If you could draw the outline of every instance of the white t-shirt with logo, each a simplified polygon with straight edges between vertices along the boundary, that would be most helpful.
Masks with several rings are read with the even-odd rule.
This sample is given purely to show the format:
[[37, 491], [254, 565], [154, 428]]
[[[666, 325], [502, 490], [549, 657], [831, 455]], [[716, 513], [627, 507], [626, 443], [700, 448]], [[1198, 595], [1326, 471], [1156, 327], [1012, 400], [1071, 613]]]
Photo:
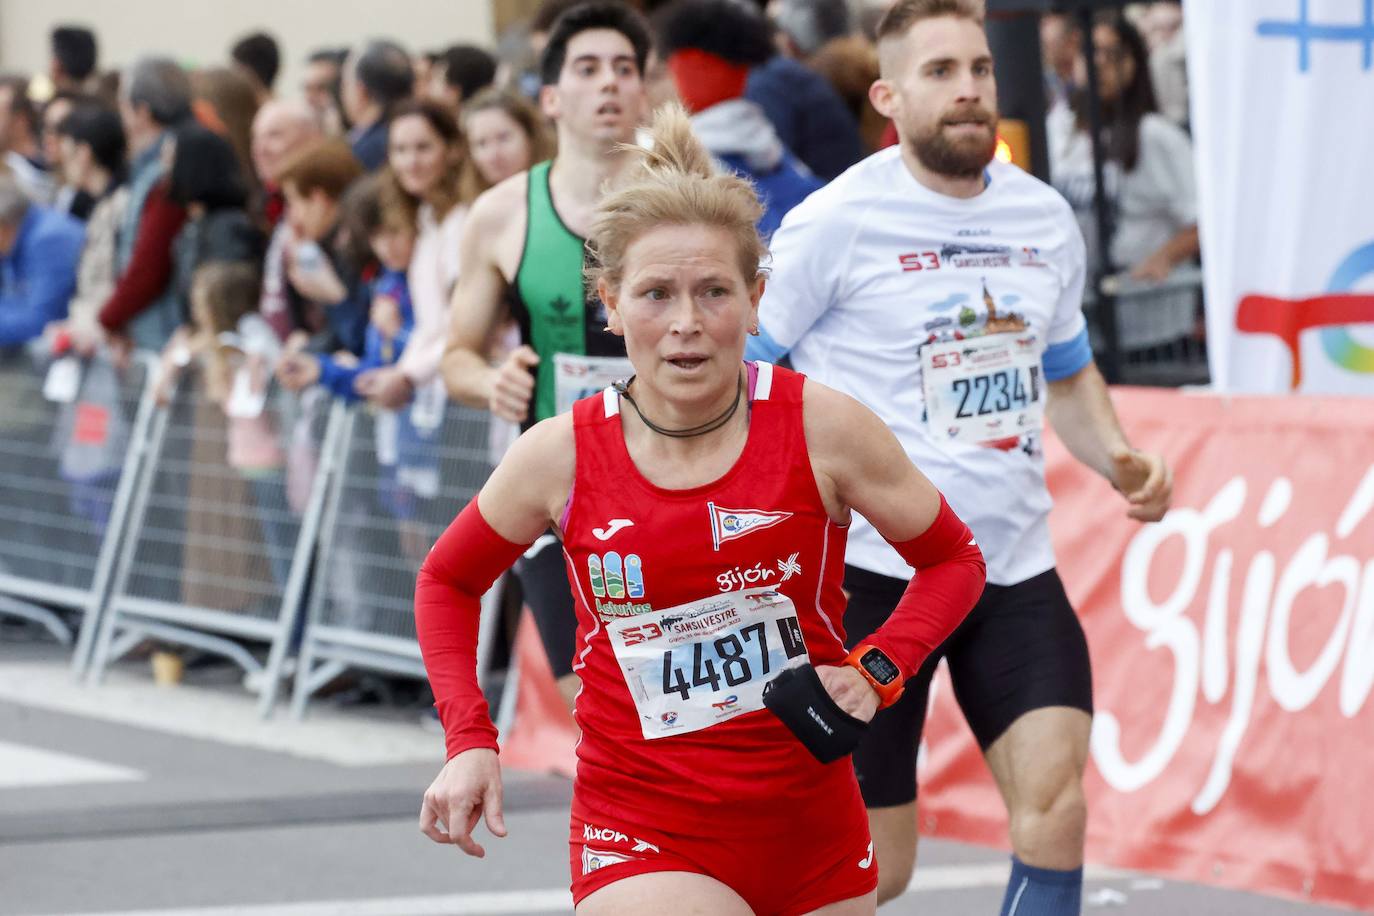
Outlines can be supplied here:
[[[1048, 382], [1074, 374], [1092, 360], [1081, 306], [1085, 266], [1084, 242], [1072, 210], [1058, 192], [1012, 165], [991, 163], [984, 192], [968, 200], [939, 194], [918, 183], [894, 146], [861, 161], [788, 214], [772, 241], [772, 270], [760, 308], [761, 339], [749, 354], [790, 352], [794, 368], [869, 405], [891, 428], [914, 462], [935, 484], [975, 533], [986, 559], [989, 583], [1008, 585], [1023, 581], [1055, 565], [1047, 525], [1051, 501], [1045, 485], [1039, 421]], [[865, 520], [856, 516], [846, 558], [852, 565], [892, 577], [909, 578], [913, 571]], [[926, 382], [934, 399], [927, 412]]]

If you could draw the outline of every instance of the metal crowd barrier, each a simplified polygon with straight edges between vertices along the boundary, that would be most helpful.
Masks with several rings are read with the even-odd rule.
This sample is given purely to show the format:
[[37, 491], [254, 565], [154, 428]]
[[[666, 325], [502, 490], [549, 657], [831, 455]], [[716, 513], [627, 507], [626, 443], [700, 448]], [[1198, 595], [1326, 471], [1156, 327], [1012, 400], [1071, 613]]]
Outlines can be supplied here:
[[[1182, 267], [1160, 283], [1141, 283], [1122, 273], [1105, 277], [1098, 284], [1099, 293], [1085, 292], [1084, 309], [1093, 331], [1095, 349], [1111, 353], [1107, 363], [1114, 365], [1113, 383], [1170, 387], [1205, 384], [1210, 380], [1202, 308], [1202, 273], [1199, 267]], [[1113, 309], [1112, 330], [1104, 318], [1105, 307]], [[1115, 342], [1107, 339], [1114, 332]]]
[[[0, 360], [0, 384], [4, 393], [0, 416], [0, 613], [23, 617], [40, 623], [64, 645], [72, 645], [73, 634], [65, 621], [49, 605], [81, 612], [81, 624], [72, 662], [79, 675], [87, 663], [101, 607], [106, 597], [153, 411], [151, 362], [137, 357], [121, 368], [102, 353], [85, 360], [69, 357], [61, 364], [36, 352], [8, 354]], [[67, 369], [65, 382], [56, 377]]]
[[[331, 480], [322, 522], [315, 582], [310, 598], [291, 706], [293, 716], [302, 716], [307, 702], [320, 688], [351, 667], [423, 678], [425, 673], [415, 632], [413, 603], [415, 578], [428, 550], [466, 502], [480, 489], [491, 472], [488, 415], [447, 401], [437, 384], [422, 388], [413, 403], [400, 411], [377, 411], [363, 405], [351, 410], [339, 442], [339, 473]], [[483, 673], [498, 618], [495, 588], [484, 598], [478, 668]]]
[[[44, 398], [46, 359], [0, 359], [0, 381], [8, 395], [0, 409], [0, 576], [0, 610], [39, 621], [69, 646], [73, 637], [62, 618], [37, 602], [84, 611], [73, 667], [96, 685], [110, 665], [148, 641], [186, 647], [227, 658], [245, 670], [245, 684], [259, 693], [260, 714], [268, 716], [295, 657], [291, 712], [298, 718], [315, 692], [348, 669], [362, 669], [422, 679], [425, 674], [414, 626], [413, 583], [429, 548], [491, 474], [493, 446], [488, 414], [448, 402], [438, 382], [421, 390], [414, 403], [398, 413], [342, 405], [318, 388], [296, 395], [269, 385], [256, 414], [209, 396], [210, 378], [195, 363], [180, 371], [175, 384], [159, 385], [157, 359], [145, 354], [123, 370], [100, 358], [88, 364], [79, 384], [62, 403]], [[500, 583], [484, 598], [477, 669], [485, 687], [500, 616]], [[517, 672], [511, 668], [497, 718], [509, 726]], [[155, 403], [161, 388], [169, 403]]]
[[168, 406], [158, 410], [148, 434], [148, 456], [139, 473], [109, 601], [103, 615], [89, 677], [98, 683], [108, 665], [147, 639], [172, 643], [223, 656], [240, 665], [260, 690], [260, 711], [270, 712], [307, 582], [326, 489], [344, 411], [318, 390], [299, 397], [270, 385], [258, 416], [227, 417], [224, 407], [205, 396], [206, 377], [195, 367], [186, 369]]

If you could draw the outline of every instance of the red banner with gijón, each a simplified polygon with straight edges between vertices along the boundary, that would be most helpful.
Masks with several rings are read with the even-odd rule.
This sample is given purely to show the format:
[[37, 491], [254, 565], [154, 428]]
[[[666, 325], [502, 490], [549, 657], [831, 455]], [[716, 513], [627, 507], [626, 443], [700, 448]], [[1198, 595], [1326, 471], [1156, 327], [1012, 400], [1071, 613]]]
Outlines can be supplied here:
[[[1086, 785], [1089, 798], [1088, 861], [1185, 879], [1357, 907], [1374, 903], [1374, 702], [1374, 402], [1352, 398], [1286, 397], [1225, 398], [1164, 390], [1114, 389], [1121, 420], [1135, 446], [1164, 454], [1175, 473], [1174, 509], [1160, 524], [1142, 525], [1125, 517], [1126, 504], [1105, 481], [1073, 460], [1053, 435], [1047, 435], [1047, 473], [1055, 501], [1051, 522], [1059, 568], [1088, 636], [1092, 656], [1096, 710]], [[1005, 811], [942, 670], [936, 681], [919, 767], [922, 833], [998, 846], [1007, 845]], [[532, 626], [521, 633], [522, 687], [515, 729], [502, 752], [507, 765], [570, 771], [573, 730], [559, 702]]]
[[[1125, 518], [1125, 504], [1105, 481], [1073, 460], [1053, 436], [1047, 444], [1048, 481], [1055, 500], [1051, 523], [1059, 569], [1086, 631], [1092, 655], [1096, 711], [1086, 783], [1089, 800], [1088, 861], [1286, 896], [1363, 907], [1374, 903], [1374, 702], [1374, 402], [1353, 398], [1283, 397], [1222, 398], [1161, 389], [1115, 389], [1116, 407], [1134, 445], [1164, 454], [1175, 472], [1174, 508], [1161, 523], [1145, 526]], [[942, 672], [923, 748], [921, 804], [924, 833], [1004, 846], [1007, 826], [1001, 803]]]

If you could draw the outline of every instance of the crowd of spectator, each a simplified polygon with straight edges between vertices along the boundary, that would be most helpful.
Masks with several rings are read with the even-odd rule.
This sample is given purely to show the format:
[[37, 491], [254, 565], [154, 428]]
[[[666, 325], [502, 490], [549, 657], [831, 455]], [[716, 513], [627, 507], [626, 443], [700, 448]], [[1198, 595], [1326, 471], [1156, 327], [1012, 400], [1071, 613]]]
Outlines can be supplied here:
[[[190, 70], [169, 57], [150, 55], [102, 72], [97, 35], [77, 25], [52, 29], [50, 68], [39, 78], [0, 74], [0, 347], [70, 348], [83, 357], [103, 349], [119, 364], [135, 348], [162, 353], [164, 365], [185, 364], [184, 351], [222, 361], [226, 340], [250, 315], [270, 329], [279, 349], [269, 366], [257, 366], [254, 385], [300, 390], [316, 385], [346, 401], [367, 401], [378, 411], [400, 411], [425, 391], [443, 393], [437, 377], [459, 273], [459, 237], [476, 197], [555, 153], [539, 87], [558, 77], [540, 57], [556, 19], [583, 0], [544, 0], [533, 17], [488, 49], [465, 44], [419, 52], [382, 37], [307, 52], [300, 86], [279, 86], [284, 51], [265, 30], [234, 40], [223, 61]], [[651, 18], [655, 44], [641, 75], [652, 103], [678, 98], [719, 166], [750, 178], [765, 202], [765, 235], [804, 197], [895, 137], [867, 97], [879, 63], [869, 32], [883, 4], [862, 0], [611, 0], [638, 7]], [[1075, 17], [1051, 13], [1041, 20], [1052, 181], [1079, 213], [1097, 271], [1128, 270], [1143, 280], [1159, 280], [1199, 256], [1180, 3], [1154, 1], [1099, 15], [1092, 30], [1111, 222], [1109, 251], [1098, 251], [1083, 38]], [[1192, 332], [1193, 301], [1177, 298], [1121, 332], [1131, 347]], [[224, 364], [215, 364], [206, 392], [221, 402], [228, 397]], [[254, 461], [281, 477], [281, 451], [265, 447]]]
[[[415, 241], [406, 273], [415, 331], [395, 367], [362, 374], [357, 383], [383, 406], [395, 407], [433, 376], [457, 271], [456, 241], [467, 209], [478, 193], [552, 154], [538, 99], [539, 55], [554, 20], [578, 0], [545, 0], [527, 26], [502, 39], [499, 56], [470, 44], [414, 53], [385, 38], [309, 52], [299, 93], [277, 87], [283, 52], [262, 30], [233, 41], [224, 63], [188, 71], [169, 58], [147, 56], [116, 72], [100, 72], [97, 36], [78, 26], [61, 26], [51, 31], [50, 95], [40, 99], [25, 76], [0, 75], [0, 250], [5, 254], [6, 284], [0, 304], [0, 344], [13, 345], [61, 329], [84, 354], [98, 346], [161, 348], [191, 316], [188, 294], [195, 270], [224, 259], [254, 264], [263, 274], [259, 310], [284, 340], [307, 340], [320, 354], [363, 353], [371, 282], [384, 268], [367, 243], [351, 238], [343, 205], [350, 182], [377, 172], [382, 205], [414, 223]], [[866, 96], [878, 62], [863, 29], [878, 4], [839, 0], [683, 0], [640, 3], [653, 17], [657, 47], [643, 74], [655, 102], [675, 96], [685, 104], [703, 141], [723, 166], [751, 177], [768, 203], [764, 231], [807, 194], [891, 138]], [[1180, 4], [1156, 2], [1102, 14], [1093, 30], [1113, 232], [1109, 251], [1097, 252], [1082, 35], [1073, 16], [1049, 13], [1041, 22], [1053, 181], [1079, 213], [1097, 265], [1156, 281], [1198, 255]], [[344, 166], [341, 141], [357, 166]]]

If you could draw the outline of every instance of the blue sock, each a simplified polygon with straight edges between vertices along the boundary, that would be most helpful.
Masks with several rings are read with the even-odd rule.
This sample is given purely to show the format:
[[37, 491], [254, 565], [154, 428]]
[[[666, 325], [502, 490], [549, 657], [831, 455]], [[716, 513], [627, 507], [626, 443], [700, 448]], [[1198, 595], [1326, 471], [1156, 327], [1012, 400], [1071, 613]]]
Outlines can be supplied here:
[[1068, 871], [1047, 869], [1026, 865], [1013, 855], [1011, 874], [1001, 910], [1001, 916], [1080, 916], [1083, 872], [1082, 867]]

